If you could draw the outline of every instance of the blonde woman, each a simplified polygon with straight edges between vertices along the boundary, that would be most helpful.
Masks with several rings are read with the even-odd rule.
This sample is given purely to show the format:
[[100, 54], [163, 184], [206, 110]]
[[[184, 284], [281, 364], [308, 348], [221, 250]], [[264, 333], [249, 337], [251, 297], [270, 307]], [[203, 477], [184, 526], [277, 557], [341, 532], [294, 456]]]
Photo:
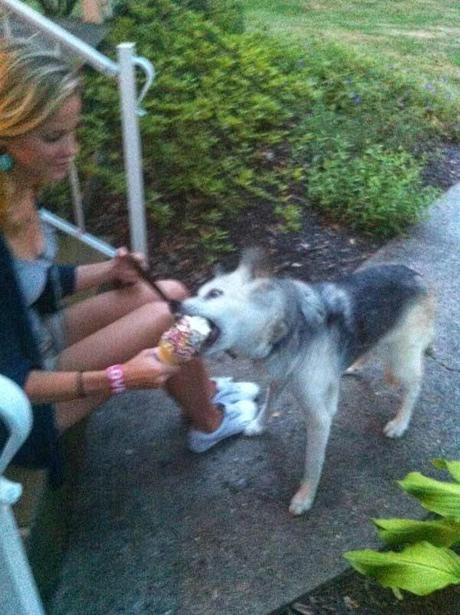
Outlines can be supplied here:
[[[81, 115], [80, 81], [54, 52], [46, 51], [24, 41], [3, 41], [0, 45], [0, 373], [11, 378], [22, 387], [32, 403], [34, 420], [32, 433], [16, 457], [17, 463], [50, 468], [52, 480], [58, 481], [61, 469], [58, 444], [59, 435], [91, 412], [112, 395], [127, 389], [144, 389], [164, 386], [177, 402], [190, 423], [187, 446], [195, 452], [203, 452], [224, 438], [241, 432], [256, 413], [257, 384], [233, 382], [231, 378], [210, 380], [201, 361], [195, 358], [178, 370], [156, 360], [153, 349], [161, 334], [173, 323], [167, 304], [140, 280], [126, 249], [120, 249], [114, 259], [101, 263], [77, 266], [63, 266], [55, 263], [56, 245], [53, 233], [40, 221], [38, 203], [40, 190], [44, 185], [64, 179], [78, 150], [75, 134]], [[63, 309], [61, 303], [62, 296], [116, 281], [119, 288], [102, 293]], [[178, 281], [165, 280], [158, 283], [170, 299], [182, 300], [188, 293]], [[5, 430], [0, 429], [0, 446], [6, 440]]]

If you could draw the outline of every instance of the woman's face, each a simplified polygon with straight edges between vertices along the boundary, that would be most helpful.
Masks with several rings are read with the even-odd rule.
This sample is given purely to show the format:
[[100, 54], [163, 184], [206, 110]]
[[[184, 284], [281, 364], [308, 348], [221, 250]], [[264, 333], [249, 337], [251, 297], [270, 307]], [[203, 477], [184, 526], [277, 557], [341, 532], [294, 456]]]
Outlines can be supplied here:
[[66, 99], [59, 109], [42, 124], [27, 134], [9, 140], [6, 146], [6, 150], [14, 159], [15, 169], [27, 181], [43, 183], [55, 182], [64, 178], [68, 173], [70, 164], [78, 152], [78, 147], [75, 132], [81, 118], [81, 99], [77, 94]]

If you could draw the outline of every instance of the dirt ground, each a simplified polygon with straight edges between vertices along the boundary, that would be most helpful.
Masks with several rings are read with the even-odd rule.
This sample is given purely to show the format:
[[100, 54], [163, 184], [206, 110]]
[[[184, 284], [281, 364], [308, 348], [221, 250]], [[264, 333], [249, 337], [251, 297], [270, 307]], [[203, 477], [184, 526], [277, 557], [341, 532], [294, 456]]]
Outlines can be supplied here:
[[[282, 233], [264, 204], [254, 206], [252, 210], [245, 210], [239, 218], [229, 229], [231, 243], [235, 246], [235, 252], [220, 259], [224, 266], [230, 266], [236, 262], [238, 253], [245, 246], [262, 245], [267, 252], [276, 272], [294, 276], [306, 281], [314, 281], [333, 278], [353, 271], [385, 242], [356, 232], [321, 217], [315, 210], [305, 203], [301, 231]], [[149, 262], [157, 278], [174, 277], [185, 283], [193, 290], [209, 276], [213, 266], [208, 263], [199, 240], [194, 244], [180, 237], [159, 239], [152, 224], [149, 230]], [[425, 172], [426, 183], [445, 190], [460, 180], [460, 146], [447, 145], [442, 148], [440, 156], [430, 161]], [[115, 203], [104, 207], [104, 216], [97, 210], [97, 219], [89, 222], [90, 230], [98, 235], [107, 237], [113, 245], [128, 245], [129, 239], [125, 215]]]
[[354, 572], [348, 571], [332, 582], [325, 583], [308, 594], [297, 599], [287, 606], [270, 615], [460, 615], [460, 586], [452, 586], [428, 596], [416, 596], [405, 592], [403, 600], [398, 600], [389, 589], [382, 588], [375, 582]]

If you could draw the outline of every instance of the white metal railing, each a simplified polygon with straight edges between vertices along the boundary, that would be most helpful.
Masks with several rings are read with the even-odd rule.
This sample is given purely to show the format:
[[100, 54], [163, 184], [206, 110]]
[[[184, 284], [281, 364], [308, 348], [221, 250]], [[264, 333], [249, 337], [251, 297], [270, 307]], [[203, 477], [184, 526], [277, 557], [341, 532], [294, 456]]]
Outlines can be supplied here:
[[[3, 30], [6, 37], [14, 34], [10, 21], [10, 16], [31, 27], [34, 34], [40, 33], [51, 41], [80, 58], [97, 70], [109, 77], [117, 79], [120, 94], [124, 160], [127, 183], [131, 249], [147, 254], [147, 243], [141, 146], [138, 117], [144, 113], [140, 105], [155, 76], [154, 68], [148, 59], [135, 56], [135, 44], [128, 42], [117, 45], [117, 63], [111, 60], [92, 47], [53, 22], [18, 0], [0, 0], [0, 8], [3, 12]], [[74, 213], [77, 226], [62, 220], [60, 228], [87, 243], [90, 237], [84, 226], [84, 218], [77, 173], [74, 168], [70, 175], [74, 205]], [[140, 94], [137, 98], [135, 75], [136, 68], [140, 68], [145, 74], [145, 83]], [[100, 248], [104, 243], [95, 239], [90, 242], [98, 244]], [[110, 246], [105, 245], [110, 252]], [[102, 252], [107, 255], [107, 250]]]
[[23, 390], [10, 379], [0, 374], [0, 418], [8, 429], [9, 435], [0, 457], [0, 603], [1, 615], [45, 615], [18, 530], [11, 506], [17, 502], [22, 493], [22, 486], [5, 478], [3, 474], [11, 460], [29, 434], [32, 423], [32, 413], [30, 403]]

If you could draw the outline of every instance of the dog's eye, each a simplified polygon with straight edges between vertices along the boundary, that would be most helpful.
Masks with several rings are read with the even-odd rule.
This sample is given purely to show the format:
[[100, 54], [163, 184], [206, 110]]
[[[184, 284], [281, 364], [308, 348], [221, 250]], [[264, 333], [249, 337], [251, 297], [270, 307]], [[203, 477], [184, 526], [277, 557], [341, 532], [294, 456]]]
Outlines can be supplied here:
[[219, 289], [215, 288], [208, 291], [208, 293], [206, 295], [206, 299], [210, 299], [218, 297], [222, 295], [223, 293], [223, 291]]

